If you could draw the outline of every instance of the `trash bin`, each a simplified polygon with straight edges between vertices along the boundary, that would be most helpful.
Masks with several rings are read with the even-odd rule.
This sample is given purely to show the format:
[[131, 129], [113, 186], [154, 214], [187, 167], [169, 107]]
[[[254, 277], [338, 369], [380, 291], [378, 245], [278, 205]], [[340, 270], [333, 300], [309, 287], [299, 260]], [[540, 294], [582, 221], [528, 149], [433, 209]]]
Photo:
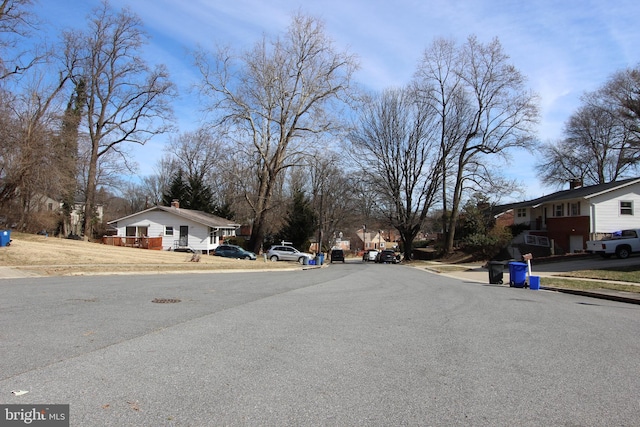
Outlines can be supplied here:
[[526, 263], [516, 262], [509, 262], [509, 271], [510, 279], [509, 283], [511, 287], [517, 287], [522, 288], [526, 286], [526, 275], [528, 267]]
[[316, 260], [316, 265], [323, 265], [324, 261], [324, 254], [318, 254], [316, 257], [315, 262]]
[[489, 261], [488, 265], [489, 277], [489, 284], [503, 284], [504, 263], [499, 261]]
[[10, 236], [10, 230], [0, 230], [0, 247], [2, 247], [9, 246], [11, 241]]
[[541, 277], [537, 276], [530, 275], [529, 278], [530, 279], [529, 288], [531, 290], [539, 290], [540, 288], [540, 278]]

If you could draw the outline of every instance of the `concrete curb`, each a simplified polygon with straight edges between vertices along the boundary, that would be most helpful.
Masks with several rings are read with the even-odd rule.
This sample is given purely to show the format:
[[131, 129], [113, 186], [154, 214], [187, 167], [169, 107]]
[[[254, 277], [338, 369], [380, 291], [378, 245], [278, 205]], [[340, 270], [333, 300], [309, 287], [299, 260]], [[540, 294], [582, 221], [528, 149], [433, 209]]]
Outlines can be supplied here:
[[[539, 290], [544, 290], [583, 296], [588, 297], [626, 303], [640, 305], [640, 293], [634, 293], [602, 289], [596, 291], [592, 290], [590, 291], [562, 288], [550, 286], [545, 286], [541, 285]], [[473, 269], [445, 272], [441, 272], [433, 268], [421, 266], [423, 270], [431, 273], [467, 281], [471, 281], [482, 284], [488, 284], [488, 270], [481, 270], [477, 267]], [[550, 277], [545, 274], [540, 276], [542, 281], [546, 277]], [[508, 283], [496, 286], [502, 286], [509, 287]], [[479, 277], [486, 275], [486, 280]]]

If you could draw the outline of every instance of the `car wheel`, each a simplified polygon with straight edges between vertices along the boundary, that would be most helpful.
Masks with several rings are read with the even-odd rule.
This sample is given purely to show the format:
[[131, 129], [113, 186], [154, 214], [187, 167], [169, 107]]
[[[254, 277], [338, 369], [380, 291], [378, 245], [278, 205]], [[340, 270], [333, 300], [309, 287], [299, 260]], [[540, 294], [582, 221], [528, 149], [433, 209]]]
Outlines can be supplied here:
[[251, 258], [251, 257], [247, 255], [246, 257], [245, 255], [243, 259], [246, 260], [250, 260]]
[[625, 259], [629, 257], [630, 255], [629, 249], [626, 247], [618, 247], [616, 250], [616, 254], [617, 258], [621, 259]]
[[298, 259], [298, 263], [302, 265], [304, 264], [305, 257], [301, 257]]
[[271, 261], [274, 262], [278, 261], [278, 257], [276, 255], [272, 255], [270, 258]]

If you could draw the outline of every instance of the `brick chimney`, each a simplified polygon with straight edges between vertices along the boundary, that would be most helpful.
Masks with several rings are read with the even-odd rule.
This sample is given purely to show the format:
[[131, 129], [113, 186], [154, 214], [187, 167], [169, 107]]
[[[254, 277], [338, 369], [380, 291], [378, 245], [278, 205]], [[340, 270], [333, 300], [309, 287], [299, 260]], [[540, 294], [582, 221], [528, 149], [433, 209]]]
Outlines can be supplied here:
[[583, 180], [580, 178], [573, 178], [569, 180], [570, 189], [574, 189], [581, 188], [583, 185]]
[[179, 209], [179, 200], [177, 199], [173, 199], [171, 203], [171, 207], [178, 209]]

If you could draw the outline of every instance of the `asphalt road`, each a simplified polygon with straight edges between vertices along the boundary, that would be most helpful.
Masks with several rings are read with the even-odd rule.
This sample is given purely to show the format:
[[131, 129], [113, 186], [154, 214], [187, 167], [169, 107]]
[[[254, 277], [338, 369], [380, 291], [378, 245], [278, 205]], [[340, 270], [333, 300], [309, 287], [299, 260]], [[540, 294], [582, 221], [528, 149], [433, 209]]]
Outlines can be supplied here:
[[[303, 271], [252, 273], [29, 278], [0, 280], [0, 403], [70, 403], [72, 426], [212, 426], [217, 425], [294, 426], [412, 425], [535, 426], [615, 426], [640, 424], [640, 341], [640, 306], [545, 291], [532, 291], [470, 282], [399, 265], [383, 265], [356, 262]], [[29, 391], [21, 396], [12, 395], [13, 390]]]

